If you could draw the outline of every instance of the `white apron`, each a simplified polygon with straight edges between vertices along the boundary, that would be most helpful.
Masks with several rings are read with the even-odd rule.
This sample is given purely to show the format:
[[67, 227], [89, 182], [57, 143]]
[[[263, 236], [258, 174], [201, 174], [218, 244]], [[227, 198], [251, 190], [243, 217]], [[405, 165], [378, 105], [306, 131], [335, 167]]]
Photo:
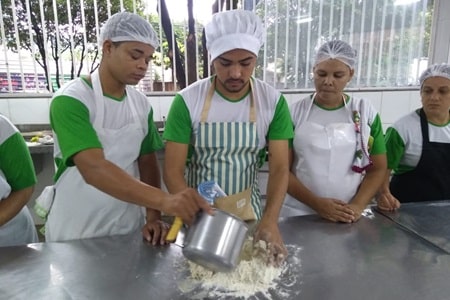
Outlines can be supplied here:
[[[295, 153], [293, 168], [297, 177], [311, 192], [320, 197], [334, 198], [348, 203], [356, 193], [361, 182], [362, 176], [360, 173], [354, 172], [351, 168], [353, 164], [355, 154], [356, 142], [355, 125], [352, 119], [352, 114], [343, 98], [345, 107], [348, 111], [349, 123], [332, 123], [325, 126], [308, 121], [308, 117], [310, 113], [312, 105], [314, 105], [314, 95], [303, 122], [295, 130], [294, 143], [293, 145]], [[295, 199], [291, 196], [287, 195], [286, 200], [290, 202], [298, 202], [292, 206], [299, 210], [300, 215], [312, 214], [316, 213], [313, 209]]]
[[[144, 222], [144, 215], [141, 207], [117, 199], [105, 193], [86, 183], [76, 167], [69, 167], [61, 176], [55, 185], [55, 198], [49, 214], [45, 227], [46, 241], [57, 241], [86, 238], [130, 233], [141, 227]], [[132, 99], [126, 99], [135, 117], [134, 122], [119, 129], [111, 129], [103, 128], [104, 108], [105, 102], [97, 70], [91, 76], [95, 96], [96, 110], [96, 116], [93, 124], [103, 148], [105, 158], [124, 170], [135, 178], [139, 178], [137, 159], [139, 155], [141, 144], [145, 134]]]
[[[22, 245], [30, 243], [34, 243], [39, 241], [33, 219], [26, 205], [19, 211], [19, 212], [16, 216], [2, 226], [0, 226], [0, 247]], [[0, 201], [5, 198], [9, 196], [11, 189], [5, 178], [3, 173], [0, 170]]]
[[[199, 125], [193, 154], [187, 168], [187, 181], [189, 186], [196, 187], [202, 182], [214, 180], [230, 198], [221, 198], [222, 205], [215, 206], [237, 215], [245, 220], [253, 220], [258, 219], [262, 216], [258, 180], [258, 144], [258, 138], [256, 122], [256, 112], [251, 79], [250, 83], [251, 90], [250, 99], [250, 122], [206, 122], [215, 89], [215, 78], [214, 78], [204, 104]], [[235, 194], [239, 199], [233, 198]]]

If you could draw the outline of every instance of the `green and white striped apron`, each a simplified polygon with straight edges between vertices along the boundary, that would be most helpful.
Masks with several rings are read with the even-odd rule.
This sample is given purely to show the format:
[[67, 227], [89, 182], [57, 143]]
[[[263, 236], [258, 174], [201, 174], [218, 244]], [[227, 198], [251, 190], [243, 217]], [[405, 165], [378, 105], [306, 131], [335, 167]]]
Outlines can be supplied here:
[[189, 186], [196, 187], [204, 181], [215, 180], [227, 195], [233, 195], [243, 191], [251, 187], [251, 203], [254, 215], [254, 219], [260, 219], [262, 214], [261, 209], [260, 193], [258, 182], [258, 163], [259, 155], [258, 140], [256, 121], [256, 112], [254, 100], [252, 81], [250, 79], [250, 113], [249, 122], [206, 122], [215, 89], [215, 77], [208, 92], [202, 111], [193, 153], [187, 168], [187, 181]]

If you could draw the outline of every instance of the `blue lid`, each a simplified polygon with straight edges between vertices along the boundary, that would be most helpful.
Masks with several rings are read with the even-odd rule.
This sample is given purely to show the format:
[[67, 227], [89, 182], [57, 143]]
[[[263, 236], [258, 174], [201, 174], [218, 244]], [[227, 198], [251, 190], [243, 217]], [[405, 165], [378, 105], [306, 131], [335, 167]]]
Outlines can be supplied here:
[[199, 184], [197, 189], [200, 195], [205, 198], [205, 200], [211, 204], [214, 204], [214, 200], [219, 197], [222, 197], [227, 196], [215, 181], [206, 181]]

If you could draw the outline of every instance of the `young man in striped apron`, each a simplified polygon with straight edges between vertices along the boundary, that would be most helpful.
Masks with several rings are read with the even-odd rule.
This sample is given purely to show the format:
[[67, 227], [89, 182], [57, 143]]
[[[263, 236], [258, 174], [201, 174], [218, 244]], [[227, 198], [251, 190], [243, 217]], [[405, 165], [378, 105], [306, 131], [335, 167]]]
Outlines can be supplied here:
[[[289, 171], [288, 160], [288, 139], [293, 137], [292, 123], [285, 98], [271, 86], [251, 76], [255, 67], [258, 53], [266, 37], [260, 20], [252, 11], [234, 10], [217, 13], [205, 27], [206, 43], [215, 74], [208, 78], [198, 81], [177, 94], [172, 104], [167, 120], [163, 137], [166, 141], [164, 171], [164, 181], [169, 191], [174, 194], [188, 187], [196, 188], [201, 182], [213, 180], [218, 183], [228, 196], [215, 200], [215, 206], [238, 216], [247, 221], [258, 221], [254, 234], [255, 241], [264, 240], [268, 243], [271, 263], [278, 265], [283, 261], [287, 253], [278, 228], [278, 217], [287, 188]], [[265, 159], [267, 145], [269, 152], [269, 176], [266, 194], [267, 198], [264, 208], [261, 204], [261, 195], [258, 184], [258, 171]]]

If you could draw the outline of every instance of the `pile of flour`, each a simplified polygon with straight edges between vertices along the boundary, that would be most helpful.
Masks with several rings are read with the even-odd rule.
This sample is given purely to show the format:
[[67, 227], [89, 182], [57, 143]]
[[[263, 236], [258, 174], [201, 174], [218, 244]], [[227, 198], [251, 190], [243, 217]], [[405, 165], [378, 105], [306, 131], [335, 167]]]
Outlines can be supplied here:
[[[283, 286], [288, 288], [294, 284], [292, 281], [297, 276], [292, 276], [292, 267], [299, 268], [300, 263], [297, 251], [292, 251], [292, 247], [287, 247], [289, 252], [294, 255], [295, 260], [294, 264], [285, 261], [281, 267], [275, 267], [267, 264], [268, 259], [267, 244], [263, 241], [259, 241], [254, 244], [252, 239], [250, 238], [245, 241], [241, 255], [240, 262], [234, 271], [225, 273], [219, 272], [215, 273], [201, 266], [187, 260], [188, 278], [178, 286], [185, 293], [189, 293], [192, 299], [199, 299], [206, 297], [222, 298], [220, 297], [247, 298], [258, 294], [270, 298], [269, 290], [276, 290], [278, 294], [283, 292], [285, 297], [288, 292], [279, 287]], [[289, 283], [280, 284], [283, 280], [283, 274], [290, 273], [287, 279]]]

